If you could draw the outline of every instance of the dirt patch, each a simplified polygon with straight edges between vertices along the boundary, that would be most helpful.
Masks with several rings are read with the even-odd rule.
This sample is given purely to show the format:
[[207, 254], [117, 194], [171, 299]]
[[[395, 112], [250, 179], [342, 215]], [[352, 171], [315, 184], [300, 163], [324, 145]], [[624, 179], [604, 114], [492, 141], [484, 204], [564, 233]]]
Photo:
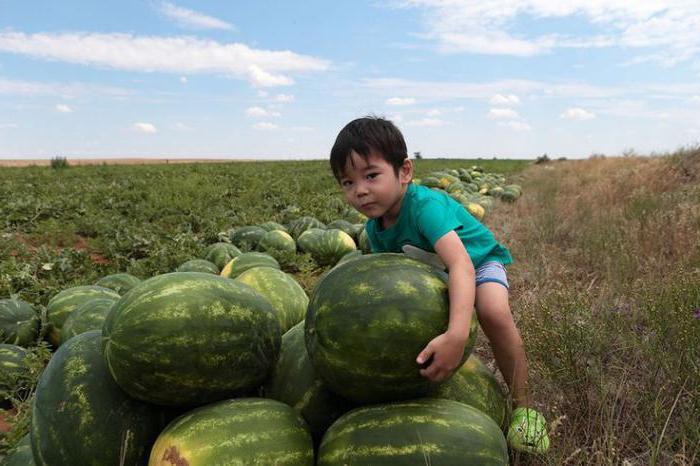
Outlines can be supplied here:
[[92, 250], [88, 243], [87, 238], [77, 235], [76, 234], [76, 239], [73, 245], [73, 249], [80, 251], [85, 251], [89, 254], [91, 259], [94, 263], [102, 265], [106, 265], [110, 263], [109, 259], [102, 255]]
[[12, 428], [13, 423], [12, 422], [17, 413], [13, 410], [8, 411], [0, 410], [0, 432], [5, 433], [9, 432]]

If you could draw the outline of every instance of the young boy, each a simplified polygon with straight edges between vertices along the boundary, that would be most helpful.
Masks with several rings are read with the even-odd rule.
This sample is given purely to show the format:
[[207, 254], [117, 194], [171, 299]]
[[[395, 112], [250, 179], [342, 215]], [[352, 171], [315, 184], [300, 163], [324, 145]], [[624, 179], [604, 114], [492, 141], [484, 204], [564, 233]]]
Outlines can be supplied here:
[[545, 421], [541, 414], [530, 407], [527, 380], [527, 361], [521, 338], [513, 320], [508, 301], [508, 284], [504, 266], [513, 261], [508, 250], [497, 242], [492, 233], [447, 194], [412, 184], [413, 169], [402, 134], [390, 121], [373, 116], [353, 120], [341, 130], [331, 151], [331, 167], [348, 203], [369, 218], [366, 228], [372, 252], [403, 252], [418, 259], [444, 266], [448, 270], [449, 323], [445, 333], [437, 336], [417, 355], [416, 364], [430, 363], [419, 373], [435, 382], [445, 380], [459, 366], [469, 334], [469, 323], [475, 306], [481, 327], [491, 343], [497, 364], [508, 385], [516, 407], [507, 437], [511, 447], [523, 451], [544, 453], [549, 445]]

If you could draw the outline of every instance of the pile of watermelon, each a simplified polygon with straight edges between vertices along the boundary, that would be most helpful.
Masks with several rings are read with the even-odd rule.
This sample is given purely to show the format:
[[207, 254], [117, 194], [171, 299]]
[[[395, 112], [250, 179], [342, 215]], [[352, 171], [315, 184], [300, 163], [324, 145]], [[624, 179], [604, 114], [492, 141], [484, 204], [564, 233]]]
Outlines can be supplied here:
[[469, 168], [450, 169], [428, 173], [424, 178], [412, 180], [413, 182], [434, 189], [443, 190], [465, 207], [472, 215], [482, 222], [487, 212], [494, 208], [494, 199], [499, 199], [508, 202], [514, 202], [521, 196], [522, 190], [521, 186], [517, 184], [506, 184], [506, 178], [502, 174], [486, 172], [482, 167], [476, 165]]
[[[307, 465], [386, 464], [508, 464], [508, 454], [502, 429], [507, 415], [507, 403], [499, 382], [472, 351], [479, 326], [474, 316], [462, 366], [443, 384], [433, 384], [421, 376], [415, 357], [430, 340], [445, 330], [450, 315], [445, 277], [430, 266], [398, 254], [361, 254], [369, 250], [361, 217], [351, 216], [326, 224], [297, 212], [285, 225], [274, 222], [232, 229], [222, 242], [210, 245], [200, 258], [192, 258], [172, 272], [143, 280], [125, 273], [106, 276], [95, 283], [65, 289], [51, 298], [44, 312], [17, 298], [0, 300], [0, 401], [8, 408], [8, 396], [31, 379], [25, 359], [30, 346], [45, 338], [55, 351], [35, 388], [30, 432], [10, 454], [7, 464], [166, 465], [252, 464]], [[284, 271], [279, 260], [300, 250], [328, 268], [309, 297], [294, 276]]]

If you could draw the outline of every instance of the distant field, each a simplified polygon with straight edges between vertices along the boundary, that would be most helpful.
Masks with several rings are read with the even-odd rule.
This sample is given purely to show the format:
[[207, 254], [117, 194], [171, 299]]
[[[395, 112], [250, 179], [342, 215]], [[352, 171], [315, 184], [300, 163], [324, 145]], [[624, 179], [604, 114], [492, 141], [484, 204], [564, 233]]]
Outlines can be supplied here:
[[[524, 338], [531, 366], [531, 384], [535, 403], [551, 421], [552, 451], [546, 458], [512, 457], [513, 464], [660, 464], [700, 464], [700, 321], [693, 312], [700, 307], [700, 150], [691, 150], [664, 157], [599, 158], [538, 164], [521, 160], [417, 160], [416, 178], [434, 170], [476, 165], [504, 174], [523, 186], [523, 196], [512, 205], [499, 201], [484, 221], [514, 255], [515, 262], [509, 269], [512, 309]], [[14, 294], [41, 307], [62, 288], [94, 282], [106, 274], [126, 271], [143, 278], [172, 271], [182, 262], [201, 255], [206, 245], [218, 241], [230, 227], [283, 220], [284, 211], [294, 207], [325, 222], [333, 221], [345, 207], [326, 161], [176, 163], [75, 166], [58, 170], [43, 166], [0, 170], [0, 299]], [[287, 268], [309, 292], [325, 269], [300, 260]], [[488, 344], [481, 336], [477, 352], [489, 359]], [[18, 439], [20, 431], [7, 436], [4, 447]]]

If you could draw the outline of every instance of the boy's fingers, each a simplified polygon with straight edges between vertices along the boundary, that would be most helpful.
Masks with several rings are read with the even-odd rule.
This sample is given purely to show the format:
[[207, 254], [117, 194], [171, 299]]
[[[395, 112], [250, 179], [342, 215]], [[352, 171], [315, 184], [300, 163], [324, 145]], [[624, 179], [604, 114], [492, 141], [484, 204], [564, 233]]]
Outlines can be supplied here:
[[422, 364], [430, 359], [430, 358], [434, 353], [434, 351], [431, 344], [429, 343], [419, 354], [416, 360], [417, 364]]

